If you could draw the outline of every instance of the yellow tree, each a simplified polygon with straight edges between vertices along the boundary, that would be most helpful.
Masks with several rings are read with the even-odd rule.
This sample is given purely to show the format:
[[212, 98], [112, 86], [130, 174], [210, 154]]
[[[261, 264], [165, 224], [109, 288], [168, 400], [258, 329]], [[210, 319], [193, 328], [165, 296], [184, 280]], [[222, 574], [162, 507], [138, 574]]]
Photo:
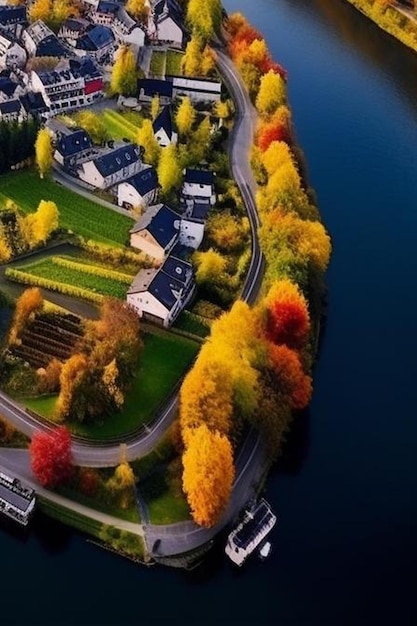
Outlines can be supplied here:
[[228, 118], [230, 115], [230, 110], [228, 101], [222, 101], [220, 100], [214, 104], [213, 111], [214, 115], [223, 120]]
[[180, 419], [181, 431], [184, 442], [187, 443], [194, 430], [202, 424], [206, 424], [211, 430], [216, 430], [225, 434], [229, 433], [231, 426], [231, 419], [233, 408], [233, 388], [228, 369], [228, 365], [211, 355], [203, 348], [196, 363], [186, 376], [180, 390]]
[[218, 522], [230, 498], [235, 474], [232, 447], [228, 439], [217, 432], [212, 432], [203, 424], [195, 432], [183, 456], [183, 488], [192, 512], [193, 518], [197, 524], [207, 527], [211, 527]]
[[149, 6], [146, 0], [128, 0], [125, 5], [125, 8], [128, 13], [139, 20], [139, 21], [144, 22], [149, 14]]
[[256, 100], [256, 108], [263, 117], [271, 114], [281, 105], [285, 104], [286, 98], [286, 88], [285, 83], [281, 76], [272, 70], [270, 70], [261, 77], [259, 91]]
[[90, 136], [93, 142], [98, 144], [106, 141], [109, 137], [109, 135], [106, 127], [102, 120], [102, 117], [97, 113], [87, 109], [85, 109], [78, 112], [74, 116], [78, 125], [82, 127]]
[[30, 4], [29, 11], [28, 9], [29, 20], [32, 22], [39, 20], [46, 22], [48, 22], [52, 13], [52, 0], [34, 0], [34, 2]]
[[40, 289], [36, 287], [32, 287], [25, 290], [17, 300], [9, 335], [9, 343], [11, 344], [15, 343], [18, 337], [29, 319], [33, 318], [36, 313], [42, 309], [43, 305], [43, 298]]
[[260, 156], [262, 164], [267, 172], [269, 176], [273, 175], [276, 171], [278, 167], [288, 162], [293, 163], [293, 156], [291, 150], [286, 142], [282, 141], [273, 141], [269, 146], [267, 150], [262, 154]]
[[105, 388], [107, 393], [118, 409], [124, 404], [124, 397], [122, 392], [118, 384], [119, 373], [115, 357], [110, 363], [104, 367], [102, 378]]
[[12, 251], [10, 247], [6, 233], [3, 225], [0, 221], [0, 262], [2, 263], [6, 262], [10, 259], [12, 255]]
[[52, 166], [53, 160], [53, 150], [51, 138], [49, 131], [45, 128], [41, 128], [38, 133], [35, 144], [35, 156], [41, 179], [48, 173]]
[[207, 76], [213, 73], [216, 64], [217, 56], [214, 50], [208, 45], [206, 45], [202, 52], [201, 60], [200, 71], [203, 76]]
[[83, 380], [88, 368], [87, 360], [84, 354], [73, 354], [64, 364], [61, 370], [60, 377], [60, 391], [56, 406], [56, 411], [59, 418], [64, 419], [70, 414], [71, 406], [74, 394], [77, 393], [77, 388]]
[[109, 489], [116, 493], [119, 497], [119, 501], [121, 509], [125, 509], [133, 503], [135, 496], [135, 492], [134, 488], [135, 484], [135, 477], [131, 466], [126, 462], [121, 462], [116, 468], [113, 476], [108, 480], [107, 485]]
[[39, 243], [45, 243], [51, 233], [58, 228], [59, 220], [59, 213], [56, 204], [52, 201], [41, 200], [35, 214], [28, 216], [33, 218], [31, 222], [32, 238], [32, 243], [35, 245]]
[[161, 147], [160, 146], [155, 138], [151, 120], [145, 119], [142, 124], [142, 125], [138, 130], [136, 140], [138, 144], [144, 148], [144, 160], [155, 167], [157, 166], [161, 151]]
[[196, 280], [198, 284], [211, 283], [216, 283], [221, 282], [226, 268], [227, 262], [223, 256], [212, 248], [208, 250], [194, 253], [194, 258], [196, 265]]
[[187, 44], [184, 55], [181, 62], [182, 70], [185, 76], [192, 76], [194, 77], [200, 75], [201, 59], [202, 52], [204, 45], [203, 43], [198, 37], [192, 36]]
[[187, 96], [182, 99], [180, 104], [176, 113], [175, 120], [177, 127], [180, 136], [184, 137], [188, 136], [192, 128], [195, 121], [196, 116], [196, 112], [190, 98]]
[[188, 143], [190, 157], [194, 163], [198, 164], [201, 160], [205, 158], [209, 149], [211, 141], [211, 125], [209, 117], [205, 117], [192, 134]]
[[160, 99], [158, 95], [159, 94], [155, 94], [152, 99], [151, 104], [151, 120], [155, 120], [158, 115], [160, 107]]
[[178, 153], [175, 145], [171, 144], [162, 150], [159, 160], [157, 171], [158, 175], [158, 179], [163, 193], [168, 195], [171, 190], [179, 187], [182, 177], [182, 169]]
[[122, 45], [118, 51], [117, 57], [113, 66], [110, 82], [110, 91], [114, 94], [121, 94], [125, 96], [134, 95], [137, 89], [137, 81], [138, 75], [135, 56], [130, 46], [126, 45]]

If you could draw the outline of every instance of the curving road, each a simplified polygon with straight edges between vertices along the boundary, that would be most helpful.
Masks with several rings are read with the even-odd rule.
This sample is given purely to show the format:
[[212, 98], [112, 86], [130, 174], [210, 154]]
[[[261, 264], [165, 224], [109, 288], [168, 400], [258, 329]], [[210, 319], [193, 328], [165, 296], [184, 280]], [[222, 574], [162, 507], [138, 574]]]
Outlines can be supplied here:
[[[249, 157], [256, 121], [256, 112], [251, 103], [245, 88], [230, 59], [224, 51], [216, 47], [218, 66], [235, 104], [236, 118], [229, 144], [229, 155], [233, 177], [240, 190], [247, 210], [252, 236], [252, 251], [250, 264], [240, 298], [252, 304], [258, 296], [264, 270], [264, 260], [259, 244], [257, 232], [259, 221], [254, 198], [256, 186], [250, 166]], [[252, 432], [239, 454], [236, 464], [236, 478], [231, 499], [220, 523], [211, 529], [200, 528], [191, 521], [167, 526], [145, 525], [145, 536], [150, 554], [157, 556], [176, 555], [202, 545], [214, 537], [229, 521], [235, 517], [249, 497], [255, 495], [256, 487], [265, 469], [263, 463], [265, 456], [256, 435]], [[178, 390], [175, 390], [151, 428], [125, 444], [127, 460], [139, 458], [150, 452], [175, 417], [178, 407]], [[120, 462], [120, 444], [95, 444], [73, 441], [72, 448], [75, 463], [83, 466], [98, 467], [114, 466]], [[29, 414], [24, 407], [0, 391], [0, 412], [21, 431], [31, 437], [34, 432], [49, 428]], [[10, 450], [0, 450], [0, 463], [11, 468], [16, 476], [27, 482], [33, 483], [28, 476], [28, 455], [24, 452], [12, 458]], [[90, 509], [91, 517], [102, 519], [104, 515]], [[135, 532], [142, 535], [142, 526], [137, 523]], [[120, 527], [120, 519], [112, 518], [112, 524]], [[55, 499], [53, 492], [47, 492], [48, 498]], [[66, 506], [79, 506], [68, 500]]]

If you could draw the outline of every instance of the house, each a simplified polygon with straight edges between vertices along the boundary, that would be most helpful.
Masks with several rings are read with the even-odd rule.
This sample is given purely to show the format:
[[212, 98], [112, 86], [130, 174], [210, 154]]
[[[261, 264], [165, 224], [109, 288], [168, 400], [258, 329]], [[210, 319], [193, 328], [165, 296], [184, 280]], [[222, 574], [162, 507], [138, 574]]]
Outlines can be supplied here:
[[115, 148], [111, 146], [109, 149], [94, 154], [92, 158], [77, 164], [77, 175], [81, 180], [98, 189], [106, 189], [113, 185], [130, 178], [141, 170], [143, 166], [142, 159], [142, 149], [135, 144], [129, 143], [124, 143], [120, 146]]
[[141, 318], [166, 327], [170, 326], [193, 295], [195, 286], [192, 267], [190, 263], [169, 255], [162, 266], [157, 269], [142, 269], [135, 277], [127, 293], [127, 302], [135, 308]]
[[28, 91], [26, 94], [21, 96], [20, 100], [27, 114], [44, 122], [48, 116], [49, 112], [49, 107], [45, 102], [43, 97], [41, 93], [37, 92]]
[[202, 102], [211, 103], [219, 101], [221, 98], [221, 82], [219, 81], [206, 78], [194, 78], [181, 76], [167, 75], [166, 80], [172, 83], [172, 97], [188, 96], [192, 102]]
[[27, 55], [25, 50], [19, 43], [14, 34], [4, 27], [0, 25], [0, 70], [7, 68], [24, 68], [27, 59]]
[[203, 219], [195, 218], [192, 217], [188, 218], [183, 217], [180, 222], [179, 243], [186, 248], [198, 249], [202, 242], [204, 235], [205, 223]]
[[71, 49], [58, 39], [58, 38], [48, 26], [41, 20], [37, 20], [28, 26], [22, 33], [22, 41], [30, 57], [31, 56], [36, 56], [40, 57], [45, 56], [63, 58], [71, 56]]
[[117, 189], [117, 201], [119, 206], [129, 209], [141, 206], [148, 206], [157, 200], [159, 188], [157, 173], [152, 166], [146, 167], [130, 178], [118, 184]]
[[17, 37], [21, 36], [24, 26], [27, 25], [26, 6], [21, 4], [12, 6], [12, 5], [5, 4], [0, 6], [0, 25], [5, 28]]
[[166, 147], [172, 144], [176, 144], [178, 135], [174, 130], [171, 111], [171, 107], [167, 105], [162, 110], [153, 122], [153, 129], [155, 138], [161, 147]]
[[77, 55], [89, 57], [99, 62], [108, 61], [111, 59], [115, 50], [115, 38], [111, 29], [105, 26], [99, 25], [89, 25], [86, 31], [78, 38], [74, 47], [74, 50]]
[[159, 261], [163, 261], [178, 240], [180, 225], [180, 217], [175, 211], [165, 204], [159, 204], [150, 206], [130, 231], [130, 245]]
[[103, 76], [90, 58], [79, 60], [70, 59], [59, 64], [55, 70], [47, 71], [32, 71], [30, 77], [32, 91], [41, 93], [51, 115], [85, 106], [102, 96], [104, 91]]
[[149, 16], [148, 29], [148, 34], [151, 40], [177, 48], [184, 49], [189, 39], [189, 36], [184, 26], [185, 20], [182, 8], [176, 0], [159, 0], [154, 5]]
[[54, 157], [56, 161], [66, 169], [70, 170], [74, 170], [78, 161], [95, 151], [91, 139], [88, 134], [84, 129], [70, 129], [63, 124], [52, 119], [48, 124], [48, 128], [54, 132], [55, 136], [55, 146]]
[[156, 95], [160, 98], [160, 104], [165, 105], [170, 103], [172, 99], [172, 83], [168, 81], [156, 79], [139, 79], [137, 84], [138, 94], [138, 100], [141, 102], [150, 103], [153, 97]]
[[208, 201], [211, 205], [215, 205], [216, 198], [214, 186], [215, 173], [209, 170], [194, 168], [186, 168], [184, 171], [184, 176], [182, 190], [182, 196], [186, 199], [190, 198], [195, 201], [200, 202]]
[[84, 35], [87, 30], [91, 25], [89, 21], [83, 18], [70, 17], [62, 24], [58, 33], [58, 37], [65, 40], [70, 45], [74, 47], [76, 46], [78, 40]]
[[15, 99], [2, 102], [0, 102], [0, 121], [11, 122], [17, 122], [22, 123], [27, 117], [27, 113], [19, 99]]

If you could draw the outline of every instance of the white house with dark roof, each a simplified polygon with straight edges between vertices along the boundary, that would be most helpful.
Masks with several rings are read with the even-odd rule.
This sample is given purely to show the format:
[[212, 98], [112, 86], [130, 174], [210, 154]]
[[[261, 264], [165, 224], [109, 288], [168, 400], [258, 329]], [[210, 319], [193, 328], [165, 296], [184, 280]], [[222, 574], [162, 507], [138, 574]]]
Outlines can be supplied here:
[[154, 79], [139, 79], [137, 84], [138, 92], [138, 101], [146, 103], [151, 103], [153, 96], [158, 96], [160, 100], [160, 105], [165, 105], [170, 103], [172, 99], [172, 83], [166, 80]]
[[20, 100], [18, 99], [11, 100], [0, 102], [0, 121], [11, 122], [16, 122], [20, 123], [27, 119], [27, 113]]
[[177, 242], [179, 235], [181, 218], [174, 210], [165, 204], [160, 204], [162, 203], [148, 207], [146, 211], [133, 227], [130, 232], [130, 245], [159, 261], [162, 262], [172, 249]]
[[172, 144], [176, 144], [178, 136], [174, 129], [171, 110], [171, 106], [166, 105], [152, 123], [155, 138], [161, 147], [166, 147]]
[[71, 55], [71, 51], [69, 47], [65, 45], [43, 21], [37, 20], [24, 29], [22, 36], [22, 40], [29, 56], [36, 56], [40, 57], [44, 56], [57, 57], [68, 57]]
[[87, 56], [99, 62], [106, 60], [110, 60], [113, 56], [116, 46], [115, 38], [111, 28], [101, 25], [96, 25], [90, 24], [84, 33], [77, 40], [74, 47], [74, 52], [79, 56]]
[[176, 0], [159, 0], [154, 3], [148, 21], [148, 35], [151, 40], [155, 40], [159, 43], [168, 44], [173, 47], [184, 49], [189, 37], [186, 29], [184, 25], [184, 14], [182, 8]]
[[0, 25], [0, 70], [7, 68], [16, 68], [14, 67], [22, 68], [25, 66], [27, 58], [27, 54], [24, 48], [20, 44], [14, 34], [4, 27]]
[[146, 207], [156, 202], [158, 196], [159, 188], [158, 178], [155, 169], [151, 166], [145, 167], [133, 176], [122, 182], [117, 185], [117, 201], [119, 206], [129, 209], [136, 207]]
[[60, 28], [58, 33], [58, 37], [67, 41], [68, 44], [74, 47], [76, 46], [77, 40], [81, 38], [91, 25], [91, 22], [84, 18], [78, 17], [79, 18], [70, 17], [62, 24]]
[[206, 169], [192, 168], [186, 168], [184, 171], [184, 178], [181, 193], [185, 200], [190, 199], [194, 200], [196, 202], [204, 202], [208, 201], [210, 205], [214, 205], [216, 201], [215, 189], [214, 188], [215, 172]]
[[192, 102], [204, 102], [211, 103], [219, 101], [221, 98], [221, 82], [216, 80], [205, 78], [197, 78], [181, 76], [167, 75], [166, 80], [172, 83], [172, 98], [185, 96], [189, 97]]
[[195, 287], [192, 268], [192, 264], [169, 255], [159, 269], [142, 269], [135, 277], [127, 293], [127, 302], [135, 308], [141, 318], [166, 327], [170, 326], [191, 298]]
[[118, 147], [99, 152], [99, 154], [84, 162], [78, 164], [77, 169], [78, 177], [85, 182], [98, 189], [106, 189], [133, 176], [141, 170], [143, 166], [142, 159], [142, 149], [135, 144], [129, 143], [125, 143]]
[[57, 162], [69, 171], [76, 171], [77, 163], [86, 158], [92, 153], [96, 152], [90, 137], [87, 132], [83, 129], [78, 128], [74, 129], [70, 129], [55, 120], [51, 120], [48, 124], [48, 126], [55, 136], [55, 146], [54, 157]]

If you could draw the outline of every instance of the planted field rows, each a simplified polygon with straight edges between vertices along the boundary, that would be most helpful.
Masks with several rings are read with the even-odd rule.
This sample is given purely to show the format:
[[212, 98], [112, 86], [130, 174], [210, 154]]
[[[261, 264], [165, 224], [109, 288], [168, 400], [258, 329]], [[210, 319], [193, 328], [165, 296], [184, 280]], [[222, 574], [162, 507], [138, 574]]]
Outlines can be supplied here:
[[113, 211], [75, 193], [49, 179], [42, 179], [33, 171], [21, 171], [0, 176], [0, 201], [4, 201], [10, 198], [26, 213], [33, 213], [41, 200], [52, 200], [56, 203], [59, 213], [59, 224], [61, 228], [80, 235], [88, 240], [93, 240], [111, 245], [127, 245], [129, 238], [129, 231], [132, 226], [132, 219]]
[[[90, 271], [94, 268], [101, 274], [102, 268], [98, 266], [85, 265], [63, 259], [64, 264], [57, 263], [54, 258], [50, 257], [32, 264], [28, 264], [20, 268], [6, 268], [5, 275], [8, 279], [29, 285], [43, 287], [75, 297], [79, 297], [96, 302], [101, 302], [104, 295], [119, 298], [125, 298], [127, 286], [131, 281], [131, 276], [124, 275], [124, 282], [111, 276], [99, 275]], [[109, 270], [109, 274], [121, 274]]]
[[89, 274], [106, 278], [110, 278], [128, 285], [132, 282], [133, 275], [110, 269], [103, 266], [91, 263], [85, 263], [81, 261], [75, 261], [69, 257], [55, 256], [51, 258], [52, 263], [58, 266]]

